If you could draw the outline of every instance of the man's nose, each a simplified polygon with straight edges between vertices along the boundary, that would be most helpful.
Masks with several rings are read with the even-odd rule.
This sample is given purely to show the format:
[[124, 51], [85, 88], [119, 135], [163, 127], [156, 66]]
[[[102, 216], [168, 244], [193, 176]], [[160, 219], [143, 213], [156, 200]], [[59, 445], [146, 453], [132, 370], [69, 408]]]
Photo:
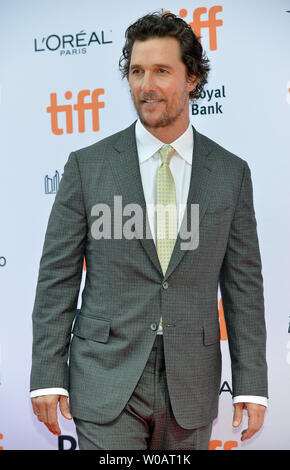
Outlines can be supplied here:
[[145, 93], [149, 93], [155, 90], [155, 87], [154, 80], [151, 72], [145, 72], [143, 76], [142, 85], [142, 92]]

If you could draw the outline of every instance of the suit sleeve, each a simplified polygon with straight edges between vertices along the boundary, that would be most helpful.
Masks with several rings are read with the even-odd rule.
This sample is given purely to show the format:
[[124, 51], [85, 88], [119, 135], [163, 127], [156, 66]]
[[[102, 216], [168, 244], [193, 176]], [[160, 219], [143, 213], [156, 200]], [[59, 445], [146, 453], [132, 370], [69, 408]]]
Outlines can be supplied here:
[[267, 382], [266, 343], [266, 336], [262, 269], [253, 201], [253, 191], [249, 164], [245, 163], [240, 191], [233, 219], [231, 225], [226, 251], [220, 275], [220, 287], [228, 336], [229, 348], [231, 359], [233, 395], [252, 395], [268, 397]]
[[75, 154], [71, 153], [65, 166], [64, 171], [48, 222], [40, 264], [34, 306], [32, 315], [33, 329], [32, 365], [31, 373], [30, 390], [52, 387], [60, 387], [68, 389], [68, 370], [67, 363], [71, 328], [75, 316], [83, 270], [84, 248], [87, 230], [87, 222], [83, 200], [83, 195], [77, 159]]

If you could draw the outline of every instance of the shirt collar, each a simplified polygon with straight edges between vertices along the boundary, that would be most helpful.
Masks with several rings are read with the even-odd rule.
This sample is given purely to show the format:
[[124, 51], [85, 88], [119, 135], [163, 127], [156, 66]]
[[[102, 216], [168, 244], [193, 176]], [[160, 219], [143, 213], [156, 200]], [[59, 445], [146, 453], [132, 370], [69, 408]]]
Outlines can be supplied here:
[[[151, 134], [142, 124], [138, 118], [136, 123], [135, 130], [136, 140], [139, 159], [140, 164], [146, 160], [152, 157], [160, 148], [164, 143]], [[180, 136], [173, 142], [170, 143], [175, 149], [179, 156], [183, 158], [187, 163], [192, 164], [193, 146], [193, 130], [190, 122], [188, 127], [184, 133]]]

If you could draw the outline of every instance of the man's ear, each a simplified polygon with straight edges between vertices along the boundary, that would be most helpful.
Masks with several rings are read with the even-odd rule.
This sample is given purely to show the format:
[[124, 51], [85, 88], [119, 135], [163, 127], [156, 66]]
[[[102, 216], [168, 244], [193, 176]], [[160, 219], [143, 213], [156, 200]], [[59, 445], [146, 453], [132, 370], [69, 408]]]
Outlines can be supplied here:
[[189, 75], [187, 79], [188, 85], [188, 90], [189, 92], [193, 91], [196, 87], [198, 83], [198, 77], [197, 79], [196, 75], [192, 74], [190, 76]]

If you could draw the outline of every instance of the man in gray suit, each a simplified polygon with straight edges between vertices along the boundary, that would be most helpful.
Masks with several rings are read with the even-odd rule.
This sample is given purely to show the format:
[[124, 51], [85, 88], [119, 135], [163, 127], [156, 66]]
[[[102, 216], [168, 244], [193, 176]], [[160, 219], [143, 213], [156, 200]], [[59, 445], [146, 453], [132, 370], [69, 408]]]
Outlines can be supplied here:
[[[209, 65], [198, 40], [189, 26], [175, 15], [154, 13], [140, 19], [128, 28], [120, 67], [129, 84], [138, 119], [130, 127], [91, 146], [72, 153], [67, 161], [48, 224], [40, 267], [33, 317], [33, 357], [31, 377], [32, 410], [53, 434], [60, 434], [57, 415], [58, 404], [63, 415], [75, 421], [80, 449], [208, 449], [212, 423], [217, 415], [221, 372], [221, 359], [217, 291], [220, 284], [231, 356], [234, 403], [233, 426], [240, 426], [244, 407], [248, 413], [248, 427], [242, 434], [242, 440], [248, 439], [261, 428], [267, 403], [267, 368], [265, 356], [265, 331], [263, 286], [250, 171], [247, 163], [196, 131], [189, 122], [189, 99], [198, 99], [207, 80]], [[80, 312], [77, 307], [84, 257], [86, 262], [86, 276]], [[161, 211], [162, 207], [171, 207], [172, 211]]]

